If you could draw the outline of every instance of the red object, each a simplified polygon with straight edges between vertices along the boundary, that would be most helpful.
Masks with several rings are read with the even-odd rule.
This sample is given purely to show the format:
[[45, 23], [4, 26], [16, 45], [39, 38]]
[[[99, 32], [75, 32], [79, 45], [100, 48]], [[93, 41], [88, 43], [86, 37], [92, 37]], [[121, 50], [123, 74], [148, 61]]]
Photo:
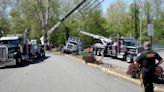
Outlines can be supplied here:
[[[132, 76], [135, 75], [139, 75], [140, 74], [139, 67], [138, 68], [137, 64], [132, 63], [131, 65], [130, 63], [127, 73]], [[155, 71], [154, 75], [158, 77], [163, 77], [164, 75], [164, 73], [163, 75], [164, 71], [163, 67], [159, 66], [157, 66]]]
[[133, 72], [137, 69], [137, 65], [133, 63], [129, 65], [127, 73], [131, 75], [132, 75]]
[[159, 77], [162, 77], [163, 75], [164, 70], [163, 69], [161, 66], [157, 66], [156, 69], [155, 75]]

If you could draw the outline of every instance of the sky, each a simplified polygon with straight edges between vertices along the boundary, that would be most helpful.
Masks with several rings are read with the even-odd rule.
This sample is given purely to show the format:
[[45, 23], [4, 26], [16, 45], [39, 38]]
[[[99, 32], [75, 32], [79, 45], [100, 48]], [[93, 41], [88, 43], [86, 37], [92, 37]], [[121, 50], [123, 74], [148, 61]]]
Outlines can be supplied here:
[[113, 1], [114, 0], [104, 0], [104, 2], [102, 4], [103, 9], [103, 13], [105, 13], [107, 10], [109, 6]]
[[[102, 4], [103, 9], [103, 13], [106, 13], [107, 9], [108, 9], [109, 5], [115, 1], [117, 0], [104, 0]], [[127, 1], [128, 5], [129, 4], [134, 0], [124, 0]]]

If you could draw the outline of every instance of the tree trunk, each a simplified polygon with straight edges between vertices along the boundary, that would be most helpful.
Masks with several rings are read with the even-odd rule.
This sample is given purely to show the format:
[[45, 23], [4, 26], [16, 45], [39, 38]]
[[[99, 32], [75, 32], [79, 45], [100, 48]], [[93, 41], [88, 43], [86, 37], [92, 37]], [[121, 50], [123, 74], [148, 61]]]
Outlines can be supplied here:
[[44, 46], [45, 50], [49, 50], [49, 47], [48, 34], [47, 35], [48, 30], [47, 25], [45, 25], [44, 28]]

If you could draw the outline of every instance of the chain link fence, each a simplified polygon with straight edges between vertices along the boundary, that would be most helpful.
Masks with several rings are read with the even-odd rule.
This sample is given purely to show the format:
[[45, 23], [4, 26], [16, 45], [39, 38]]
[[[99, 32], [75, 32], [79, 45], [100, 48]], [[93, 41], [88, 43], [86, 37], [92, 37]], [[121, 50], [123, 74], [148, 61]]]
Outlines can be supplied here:
[[164, 43], [153, 43], [153, 48], [164, 48]]

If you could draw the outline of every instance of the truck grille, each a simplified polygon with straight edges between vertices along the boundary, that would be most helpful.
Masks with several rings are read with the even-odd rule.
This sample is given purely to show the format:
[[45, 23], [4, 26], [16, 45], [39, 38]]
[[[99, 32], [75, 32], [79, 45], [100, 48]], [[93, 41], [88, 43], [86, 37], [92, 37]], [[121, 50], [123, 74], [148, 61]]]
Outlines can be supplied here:
[[6, 60], [8, 57], [7, 52], [7, 48], [4, 46], [3, 48], [1, 45], [0, 50], [0, 60]]
[[72, 49], [73, 47], [73, 46], [69, 44], [67, 47], [68, 49]]

